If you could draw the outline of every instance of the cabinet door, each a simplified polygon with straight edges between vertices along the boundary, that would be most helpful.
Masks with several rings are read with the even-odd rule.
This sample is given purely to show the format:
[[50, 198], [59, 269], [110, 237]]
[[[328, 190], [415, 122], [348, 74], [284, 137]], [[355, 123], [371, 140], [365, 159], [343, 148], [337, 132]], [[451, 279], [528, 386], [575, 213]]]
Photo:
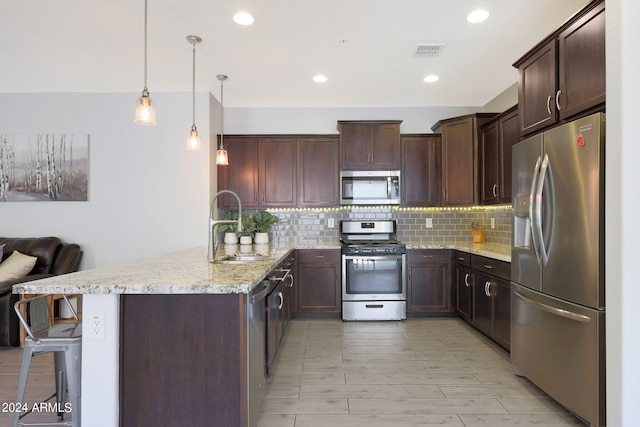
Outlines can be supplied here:
[[508, 350], [510, 346], [510, 282], [499, 278], [493, 278], [491, 292], [493, 296], [493, 337], [495, 341]]
[[[259, 177], [258, 173], [259, 167], [259, 139], [256, 137], [224, 137], [224, 144], [229, 156], [229, 165], [223, 166], [217, 165], [218, 177], [218, 190], [230, 190], [236, 192], [240, 198], [243, 207], [259, 207], [260, 203], [259, 194]], [[237, 209], [237, 202], [235, 198], [229, 195], [225, 194], [218, 197], [218, 207], [223, 208], [233, 208]]]
[[475, 163], [474, 158], [475, 154], [474, 145], [474, 118], [466, 118], [452, 121], [442, 124], [442, 181], [443, 191], [442, 206], [448, 206], [473, 205], [475, 201]]
[[266, 334], [267, 377], [271, 375], [272, 366], [281, 343], [283, 336], [283, 327], [284, 289], [282, 281], [272, 292], [267, 298]]
[[406, 207], [424, 207], [440, 205], [441, 183], [441, 136], [401, 136], [401, 143], [402, 156], [401, 179], [402, 205]]
[[407, 291], [407, 313], [435, 313], [452, 312], [451, 298], [452, 288], [452, 252], [447, 250], [409, 250], [407, 257], [408, 280]]
[[470, 267], [458, 263], [456, 266], [456, 310], [462, 318], [470, 322], [472, 318], [472, 304], [473, 298], [472, 289], [472, 276]]
[[605, 102], [606, 87], [605, 70], [605, 6], [603, 2], [560, 33], [559, 38], [559, 88], [560, 119], [568, 118], [597, 105]]
[[262, 138], [260, 141], [261, 146], [260, 167], [260, 182], [261, 196], [260, 205], [266, 207], [295, 207], [297, 202], [297, 144], [295, 138]]
[[512, 148], [520, 139], [518, 116], [518, 110], [516, 109], [500, 119], [500, 166], [499, 189], [500, 203], [506, 203], [511, 202], [512, 192]]
[[370, 168], [371, 153], [370, 152], [371, 130], [371, 125], [362, 123], [341, 123], [340, 129], [341, 170], [365, 170]]
[[492, 331], [492, 323], [493, 301], [491, 295], [491, 286], [492, 277], [486, 274], [474, 271], [473, 276], [473, 325], [488, 335], [491, 335]]
[[555, 104], [555, 97], [557, 90], [557, 54], [556, 39], [553, 39], [534, 52], [517, 66], [519, 78], [518, 91], [520, 130], [522, 135], [529, 134], [539, 130], [556, 122], [557, 118]]
[[298, 202], [300, 207], [331, 207], [339, 205], [339, 163], [338, 159], [339, 151], [339, 138], [298, 138]]
[[499, 120], [490, 123], [481, 129], [479, 140], [479, 149], [481, 172], [481, 200], [482, 204], [494, 204], [499, 202], [499, 190], [500, 171], [499, 154], [500, 124]]
[[373, 170], [396, 170], [400, 169], [400, 124], [374, 124], [371, 128], [371, 161], [370, 165]]
[[299, 250], [298, 255], [298, 263], [295, 289], [297, 293], [296, 302], [296, 317], [302, 317], [306, 316], [315, 317], [339, 317], [341, 312], [341, 279], [340, 250]]

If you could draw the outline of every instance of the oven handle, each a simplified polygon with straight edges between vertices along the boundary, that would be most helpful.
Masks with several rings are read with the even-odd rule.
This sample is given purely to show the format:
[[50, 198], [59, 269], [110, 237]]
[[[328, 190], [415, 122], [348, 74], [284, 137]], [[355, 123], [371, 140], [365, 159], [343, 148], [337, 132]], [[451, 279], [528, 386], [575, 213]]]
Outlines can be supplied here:
[[343, 258], [347, 260], [383, 260], [396, 259], [401, 260], [403, 256], [404, 255], [401, 254], [397, 255], [393, 255], [371, 256], [355, 256], [343, 255]]

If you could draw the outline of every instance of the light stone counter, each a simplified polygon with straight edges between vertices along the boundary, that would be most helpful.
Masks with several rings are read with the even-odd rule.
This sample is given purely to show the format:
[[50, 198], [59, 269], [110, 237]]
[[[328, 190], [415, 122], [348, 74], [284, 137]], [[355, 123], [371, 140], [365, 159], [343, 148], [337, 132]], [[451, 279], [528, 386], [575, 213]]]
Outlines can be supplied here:
[[[237, 265], [229, 264], [212, 264], [207, 261], [207, 247], [194, 248], [146, 259], [136, 260], [117, 265], [89, 270], [18, 284], [13, 287], [13, 293], [45, 294], [217, 294], [248, 293], [261, 281], [295, 248], [291, 245], [264, 245], [260, 248], [252, 246], [248, 251], [270, 256], [268, 260]], [[242, 248], [238, 245], [220, 246], [219, 256], [243, 252]]]
[[451, 242], [433, 243], [407, 242], [402, 242], [406, 244], [408, 249], [454, 249], [507, 262], [511, 262], [511, 246], [502, 244], [492, 243]]

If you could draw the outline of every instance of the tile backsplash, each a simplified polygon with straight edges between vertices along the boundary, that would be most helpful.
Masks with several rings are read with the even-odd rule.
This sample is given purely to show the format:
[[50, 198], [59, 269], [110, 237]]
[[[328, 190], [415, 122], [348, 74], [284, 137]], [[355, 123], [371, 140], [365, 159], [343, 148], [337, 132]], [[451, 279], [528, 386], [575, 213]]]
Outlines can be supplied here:
[[[271, 240], [279, 243], [322, 244], [337, 243], [339, 239], [339, 222], [343, 220], [358, 219], [397, 219], [397, 236], [400, 241], [426, 243], [455, 242], [468, 242], [472, 240], [471, 222], [476, 221], [485, 230], [486, 242], [510, 245], [512, 233], [512, 205], [501, 205], [499, 206], [460, 208], [416, 208], [378, 207], [364, 207], [321, 209], [267, 209], [280, 219], [269, 232]], [[432, 221], [432, 228], [426, 228], [426, 221], [429, 217]], [[334, 227], [329, 229], [329, 219], [333, 219]], [[495, 219], [495, 228], [491, 229], [491, 219]], [[248, 210], [247, 213], [256, 212]]]

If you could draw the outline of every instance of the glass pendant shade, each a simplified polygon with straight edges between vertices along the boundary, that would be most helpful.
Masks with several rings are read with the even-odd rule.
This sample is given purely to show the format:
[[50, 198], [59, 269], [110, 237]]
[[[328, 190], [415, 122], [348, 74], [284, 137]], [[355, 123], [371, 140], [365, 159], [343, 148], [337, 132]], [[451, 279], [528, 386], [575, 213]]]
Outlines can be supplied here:
[[194, 126], [189, 133], [188, 139], [187, 140], [186, 149], [189, 151], [201, 151], [202, 149], [202, 145], [201, 140], [199, 134], [197, 130]]
[[228, 154], [226, 149], [221, 148], [217, 150], [216, 161], [216, 165], [228, 165]]
[[155, 104], [149, 96], [147, 91], [145, 90], [140, 98], [137, 99], [136, 104], [135, 116], [134, 121], [136, 124], [151, 125], [156, 125], [156, 115]]

